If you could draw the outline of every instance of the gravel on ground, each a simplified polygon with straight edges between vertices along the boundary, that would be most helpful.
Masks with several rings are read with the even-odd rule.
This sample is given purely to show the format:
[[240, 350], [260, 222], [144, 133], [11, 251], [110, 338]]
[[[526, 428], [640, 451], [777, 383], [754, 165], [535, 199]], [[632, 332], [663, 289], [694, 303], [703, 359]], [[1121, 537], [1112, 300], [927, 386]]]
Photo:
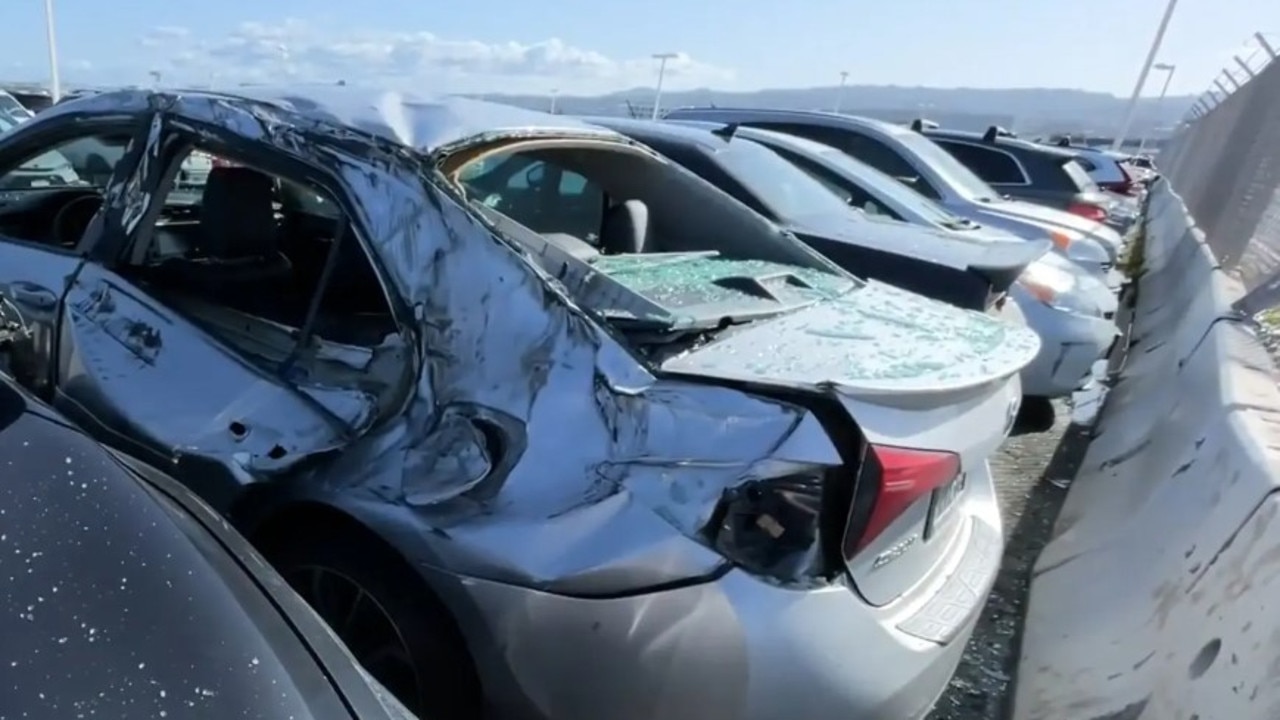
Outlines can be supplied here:
[[1070, 481], [1074, 478], [1088, 442], [1088, 427], [1071, 423], [1071, 412], [1065, 404], [1058, 404], [1054, 427], [1048, 432], [1011, 437], [992, 460], [1006, 537], [1006, 545], [1001, 570], [955, 677], [926, 720], [1005, 720], [1011, 712], [1013, 681], [1020, 651], [1020, 635], [1033, 565], [1049, 537]]

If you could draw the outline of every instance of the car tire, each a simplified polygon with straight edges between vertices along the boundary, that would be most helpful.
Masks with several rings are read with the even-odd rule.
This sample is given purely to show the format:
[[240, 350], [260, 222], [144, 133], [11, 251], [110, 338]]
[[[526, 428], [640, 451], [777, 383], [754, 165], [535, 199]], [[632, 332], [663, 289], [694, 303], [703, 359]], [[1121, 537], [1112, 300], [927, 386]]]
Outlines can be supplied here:
[[1053, 403], [1048, 397], [1025, 396], [1023, 400], [1010, 435], [1016, 436], [1045, 433], [1052, 429], [1056, 423], [1057, 413]]
[[[278, 540], [261, 549], [273, 566], [333, 629], [370, 674], [376, 678], [418, 717], [434, 720], [476, 720], [482, 716], [483, 701], [480, 685], [461, 634], [447, 609], [406, 562], [379, 541], [359, 533], [346, 532], [323, 536], [289, 533], [285, 542]], [[398, 670], [399, 662], [386, 662], [384, 653], [394, 652], [377, 646], [384, 631], [375, 629], [376, 620], [352, 621], [359, 603], [373, 603], [373, 609], [364, 614], [381, 613], [392, 626], [408, 665]], [[341, 586], [344, 579], [359, 588], [369, 599], [353, 601], [352, 612], [340, 613], [323, 585]], [[410, 671], [416, 691], [406, 684]], [[318, 579], [325, 573], [329, 579]]]

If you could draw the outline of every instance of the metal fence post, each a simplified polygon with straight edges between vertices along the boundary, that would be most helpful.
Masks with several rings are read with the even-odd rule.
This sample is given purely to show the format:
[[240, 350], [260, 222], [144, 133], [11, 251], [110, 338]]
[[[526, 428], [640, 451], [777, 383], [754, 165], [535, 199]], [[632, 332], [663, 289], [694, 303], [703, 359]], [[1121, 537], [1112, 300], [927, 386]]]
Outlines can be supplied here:
[[1277, 60], [1277, 52], [1266, 39], [1263, 33], [1257, 32], [1254, 37], [1272, 61]]
[[1237, 55], [1233, 57], [1238, 65], [1242, 68], [1248, 77], [1251, 78], [1255, 77], [1255, 72], [1250, 68], [1246, 62]]

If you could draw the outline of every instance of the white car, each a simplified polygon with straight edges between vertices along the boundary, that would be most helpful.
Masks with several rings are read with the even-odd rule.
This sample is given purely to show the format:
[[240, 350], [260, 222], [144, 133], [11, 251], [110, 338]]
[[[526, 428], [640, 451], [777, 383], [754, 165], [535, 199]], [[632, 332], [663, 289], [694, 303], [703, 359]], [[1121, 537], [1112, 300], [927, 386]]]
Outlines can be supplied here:
[[[1041, 337], [1041, 349], [1036, 359], [1021, 372], [1024, 395], [1051, 399], [1066, 396], [1090, 382], [1095, 363], [1107, 354], [1118, 332], [1113, 319], [1118, 304], [1114, 294], [1101, 279], [1058, 254], [1048, 253], [1028, 266], [1008, 290], [1019, 311], [1007, 309], [1003, 317], [1014, 321], [1021, 320]], [[850, 205], [873, 215], [972, 238], [982, 236], [996, 242], [1012, 239], [1007, 232], [960, 217], [881, 172], [832, 147], [787, 134], [753, 129], [738, 129], [737, 134], [762, 143], [815, 178]]]
[[207, 181], [209, 175], [215, 164], [213, 156], [201, 151], [197, 150], [190, 153], [181, 165], [179, 171], [178, 183], [181, 187], [192, 188], [202, 188]]
[[1023, 372], [1023, 391], [1030, 396], [1054, 398], [1066, 396], [1088, 385], [1094, 378], [1094, 365], [1107, 355], [1119, 334], [1114, 318], [1118, 303], [1115, 296], [1102, 281], [1059, 256], [1049, 253], [1027, 269], [1010, 290], [1010, 295], [1019, 306], [1028, 326], [1041, 336], [1041, 348], [1036, 358]]
[[1084, 145], [1073, 144], [1066, 138], [1062, 138], [1053, 143], [1054, 146], [1072, 151], [1076, 154], [1076, 162], [1082, 166], [1101, 189], [1123, 196], [1129, 196], [1140, 192], [1140, 183], [1124, 162], [1127, 156], [1102, 149]]

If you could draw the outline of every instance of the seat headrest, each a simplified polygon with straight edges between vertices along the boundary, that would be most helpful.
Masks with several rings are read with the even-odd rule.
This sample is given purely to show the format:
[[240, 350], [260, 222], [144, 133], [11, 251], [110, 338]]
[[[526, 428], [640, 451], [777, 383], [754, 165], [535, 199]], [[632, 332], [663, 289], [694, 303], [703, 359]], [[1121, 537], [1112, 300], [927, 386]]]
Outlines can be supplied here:
[[210, 172], [203, 191], [201, 210], [202, 248], [209, 256], [223, 259], [272, 255], [278, 251], [278, 236], [273, 204], [274, 198], [274, 182], [270, 176], [248, 167], [214, 167]]
[[601, 247], [606, 254], [636, 254], [644, 252], [648, 237], [649, 211], [646, 204], [640, 200], [630, 199], [613, 206], [605, 213], [602, 223], [600, 238]]

